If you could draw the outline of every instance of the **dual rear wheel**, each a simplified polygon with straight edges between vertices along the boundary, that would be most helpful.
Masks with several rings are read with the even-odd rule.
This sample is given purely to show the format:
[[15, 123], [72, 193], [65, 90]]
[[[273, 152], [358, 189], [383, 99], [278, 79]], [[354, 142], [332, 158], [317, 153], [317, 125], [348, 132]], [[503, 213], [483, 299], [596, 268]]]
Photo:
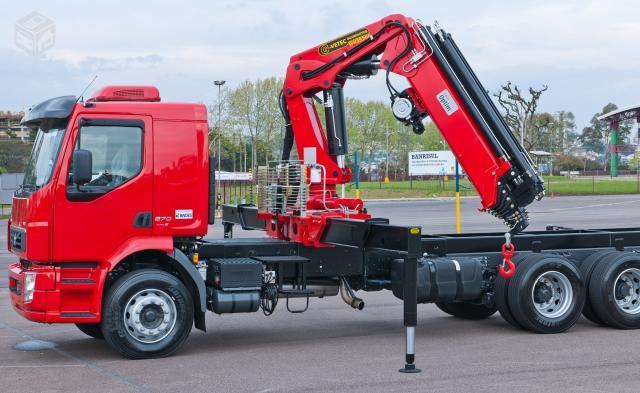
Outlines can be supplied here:
[[605, 250], [593, 253], [579, 264], [579, 268], [563, 257], [549, 254], [529, 254], [513, 259], [517, 267], [515, 276], [507, 280], [497, 275], [495, 286], [495, 296], [496, 306], [505, 320], [516, 327], [539, 333], [558, 333], [567, 330], [577, 322], [581, 314], [594, 323], [624, 329], [633, 329], [640, 328], [640, 256], [636, 253]]
[[529, 254], [515, 259], [516, 269], [515, 275], [508, 280], [498, 275], [496, 279], [495, 296], [496, 304], [503, 318], [513, 326], [539, 333], [559, 333], [565, 331], [575, 324], [580, 317], [586, 300], [586, 292], [581, 273], [574, 264], [561, 256], [542, 254]]
[[588, 282], [588, 294], [590, 306], [590, 315], [584, 314], [595, 323], [622, 329], [633, 329], [640, 328], [640, 255], [632, 252], [614, 252], [603, 257], [595, 266]]

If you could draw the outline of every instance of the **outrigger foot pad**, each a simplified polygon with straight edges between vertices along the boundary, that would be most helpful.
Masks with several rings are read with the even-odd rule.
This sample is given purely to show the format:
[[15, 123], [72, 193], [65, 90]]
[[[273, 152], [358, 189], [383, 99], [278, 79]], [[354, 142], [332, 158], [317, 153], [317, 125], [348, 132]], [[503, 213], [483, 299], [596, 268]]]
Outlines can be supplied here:
[[405, 367], [399, 370], [399, 372], [404, 373], [419, 373], [423, 370], [416, 368], [414, 364], [405, 364]]

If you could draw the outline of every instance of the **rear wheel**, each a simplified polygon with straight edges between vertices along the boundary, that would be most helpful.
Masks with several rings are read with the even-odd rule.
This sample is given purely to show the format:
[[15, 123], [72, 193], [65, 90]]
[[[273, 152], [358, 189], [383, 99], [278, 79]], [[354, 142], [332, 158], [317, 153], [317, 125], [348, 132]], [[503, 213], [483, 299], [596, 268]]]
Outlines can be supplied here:
[[564, 258], [553, 255], [541, 255], [541, 258], [527, 258], [518, 267], [508, 289], [508, 295], [509, 307], [516, 321], [526, 329], [539, 333], [559, 333], [567, 330], [577, 322], [582, 312], [586, 296], [585, 289], [580, 272], [573, 264]]
[[485, 319], [496, 313], [497, 309], [496, 307], [487, 307], [483, 305], [478, 305], [466, 302], [435, 302], [436, 306], [441, 310], [446, 313], [453, 316], [464, 319], [475, 320]]
[[599, 265], [593, 271], [589, 285], [589, 296], [591, 300], [594, 313], [606, 324], [613, 327], [624, 329], [633, 329], [640, 328], [640, 255], [633, 253], [626, 253], [616, 252], [603, 259]]
[[144, 269], [128, 273], [116, 282], [110, 290], [104, 305], [102, 331], [108, 344], [124, 356], [136, 359], [162, 357], [170, 355], [178, 349], [187, 338], [192, 328], [194, 311], [192, 296], [182, 282], [171, 274], [156, 269]]
[[[523, 329], [523, 326], [514, 318], [509, 306], [508, 297], [508, 289], [512, 278], [505, 278], [498, 274], [495, 281], [495, 300], [496, 306], [504, 320], [514, 327], [519, 329]], [[512, 261], [517, 267], [524, 259], [539, 258], [540, 254], [529, 254], [525, 255], [516, 256]]]
[[101, 329], [101, 324], [99, 323], [77, 323], [76, 326], [80, 331], [93, 338], [100, 339], [104, 339], [104, 336]]
[[[588, 288], [592, 274], [595, 268], [603, 259], [616, 251], [612, 250], [601, 250], [603, 251], [598, 251], [590, 255], [580, 264], [580, 268], [585, 286]], [[604, 325], [605, 323], [597, 316], [593, 310], [588, 289], [586, 292], [587, 297], [583, 311], [583, 315], [589, 320], [595, 323]]]

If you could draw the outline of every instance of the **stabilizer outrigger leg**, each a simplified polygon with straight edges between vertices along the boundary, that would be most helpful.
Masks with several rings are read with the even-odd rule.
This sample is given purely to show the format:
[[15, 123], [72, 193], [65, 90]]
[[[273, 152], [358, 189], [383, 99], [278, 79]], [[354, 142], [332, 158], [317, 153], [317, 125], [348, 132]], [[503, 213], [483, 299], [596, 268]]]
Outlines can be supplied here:
[[415, 366], [415, 330], [417, 323], [417, 260], [421, 252], [421, 229], [418, 227], [409, 228], [407, 255], [403, 264], [404, 270], [403, 300], [404, 306], [404, 322], [406, 338], [405, 364], [404, 368], [398, 370], [403, 373], [418, 373], [422, 371]]

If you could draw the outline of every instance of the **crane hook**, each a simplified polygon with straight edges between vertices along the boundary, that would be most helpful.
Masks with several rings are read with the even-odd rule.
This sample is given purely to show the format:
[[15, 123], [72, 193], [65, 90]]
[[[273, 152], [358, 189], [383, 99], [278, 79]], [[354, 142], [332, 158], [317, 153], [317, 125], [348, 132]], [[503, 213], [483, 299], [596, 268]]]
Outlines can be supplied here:
[[511, 260], [515, 253], [515, 248], [511, 240], [511, 233], [505, 233], [505, 242], [502, 247], [502, 254], [503, 260], [498, 269], [499, 273], [502, 277], [506, 279], [512, 277], [515, 273], [515, 264]]

